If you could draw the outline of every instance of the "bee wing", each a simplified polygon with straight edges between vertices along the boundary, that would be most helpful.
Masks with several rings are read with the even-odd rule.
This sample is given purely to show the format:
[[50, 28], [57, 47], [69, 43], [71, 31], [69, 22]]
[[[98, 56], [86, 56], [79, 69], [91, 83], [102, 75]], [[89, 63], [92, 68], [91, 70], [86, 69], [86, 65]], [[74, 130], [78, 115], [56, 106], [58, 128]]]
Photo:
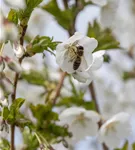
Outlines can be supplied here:
[[71, 46], [76, 46], [78, 44], [79, 40], [77, 40], [71, 44], [73, 45]]

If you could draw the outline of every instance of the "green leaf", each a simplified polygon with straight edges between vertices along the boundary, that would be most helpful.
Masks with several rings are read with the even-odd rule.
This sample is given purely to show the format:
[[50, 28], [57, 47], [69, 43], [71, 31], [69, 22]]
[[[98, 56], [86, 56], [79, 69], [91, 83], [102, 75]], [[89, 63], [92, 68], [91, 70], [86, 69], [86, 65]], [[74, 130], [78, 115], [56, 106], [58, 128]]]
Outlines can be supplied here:
[[30, 107], [31, 110], [34, 117], [38, 120], [39, 124], [41, 124], [45, 121], [58, 120], [58, 114], [52, 111], [52, 107], [50, 105], [44, 106], [46, 105], [37, 104], [39, 105], [35, 106], [31, 104]]
[[3, 138], [1, 138], [0, 145], [0, 149], [3, 150], [9, 150], [10, 149], [10, 145], [8, 140]]
[[8, 20], [16, 24], [18, 24], [18, 14], [17, 10], [13, 9], [11, 9], [8, 15]]
[[51, 0], [50, 2], [42, 7], [43, 9], [53, 15], [57, 21], [63, 28], [68, 30], [70, 28], [74, 18], [74, 13], [75, 13], [77, 8], [72, 9], [74, 8], [72, 8], [64, 10], [60, 10], [57, 4], [56, 0]]
[[28, 130], [30, 129], [25, 128], [23, 132], [23, 137], [24, 143], [26, 146], [25, 150], [37, 150], [37, 149], [39, 145], [39, 143], [37, 139], [33, 133]]
[[79, 93], [81, 94], [77, 96], [66, 97], [62, 98], [59, 103], [56, 104], [56, 106], [63, 106], [63, 105], [67, 107], [71, 107], [71, 106], [75, 105], [79, 107], [83, 107], [88, 110], [96, 110], [95, 107], [95, 105], [93, 101], [84, 101], [83, 98], [84, 94], [83, 93]]
[[104, 50], [115, 49], [120, 48], [119, 45], [119, 43], [114, 36], [111, 30], [107, 28], [103, 30], [103, 28], [102, 30], [99, 24], [98, 24], [96, 20], [95, 20], [93, 24], [94, 25], [89, 24], [87, 34], [89, 37], [95, 37], [93, 38], [97, 39], [98, 43], [98, 45], [96, 49], [95, 48], [94, 52], [100, 50]]
[[44, 0], [25, 0], [26, 4], [26, 8], [24, 10], [20, 10], [19, 13], [19, 18], [21, 22], [21, 24], [25, 26], [26, 25], [27, 25], [29, 19], [31, 14], [35, 7], [36, 7]]
[[2, 115], [3, 113], [3, 119], [6, 120], [7, 119], [9, 114], [9, 110], [8, 107], [4, 107], [3, 110]]
[[11, 123], [15, 122], [18, 118], [22, 118], [24, 116], [19, 112], [19, 108], [21, 107], [25, 100], [21, 98], [17, 98], [19, 99], [15, 99], [10, 107], [10, 113], [8, 117], [8, 118]]
[[132, 146], [132, 150], [135, 150], [135, 143], [133, 143]]
[[42, 36], [40, 37], [39, 35], [35, 37], [27, 47], [27, 50], [26, 50], [29, 55], [37, 53], [43, 53], [44, 49], [45, 50], [50, 52], [50, 48], [51, 50], [55, 50], [57, 45], [59, 42], [54, 42], [52, 38], [46, 36]]

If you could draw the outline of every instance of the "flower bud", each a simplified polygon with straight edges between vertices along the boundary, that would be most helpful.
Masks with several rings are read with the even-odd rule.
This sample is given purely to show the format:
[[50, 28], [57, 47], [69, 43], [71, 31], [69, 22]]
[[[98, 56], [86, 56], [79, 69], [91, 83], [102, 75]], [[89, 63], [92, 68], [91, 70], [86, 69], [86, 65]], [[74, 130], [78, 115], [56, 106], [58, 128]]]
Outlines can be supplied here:
[[22, 45], [18, 44], [14, 44], [13, 46], [13, 50], [16, 57], [19, 58], [20, 58], [24, 55], [25, 51], [25, 50]]
[[4, 18], [3, 22], [3, 26], [4, 36], [3, 41], [7, 41], [8, 40], [12, 41], [16, 41], [18, 37], [18, 30], [15, 24], [14, 24], [10, 22], [6, 19]]
[[[1, 94], [0, 94], [0, 97], [1, 99], [0, 100], [4, 99], [5, 97], [4, 96], [5, 94], [11, 94], [13, 92], [13, 86], [11, 82], [8, 78], [0, 76], [0, 85], [1, 85], [1, 90], [0, 90]], [[2, 91], [2, 92], [1, 92]]]
[[7, 123], [6, 124], [5, 120], [1, 119], [3, 120], [0, 120], [0, 131], [4, 131], [5, 130], [8, 134], [9, 132], [9, 127]]
[[[4, 92], [2, 88], [0, 86], [0, 101], [4, 99]], [[0, 83], [1, 83], [1, 82], [0, 81]]]
[[0, 56], [0, 73], [4, 70], [5, 66], [4, 60], [2, 56]]
[[8, 105], [8, 101], [5, 97], [5, 99], [0, 101], [2, 105], [2, 106], [7, 107]]
[[13, 71], [19, 73], [22, 71], [21, 65], [12, 59], [8, 57], [5, 57], [5, 61], [6, 61], [9, 68]]

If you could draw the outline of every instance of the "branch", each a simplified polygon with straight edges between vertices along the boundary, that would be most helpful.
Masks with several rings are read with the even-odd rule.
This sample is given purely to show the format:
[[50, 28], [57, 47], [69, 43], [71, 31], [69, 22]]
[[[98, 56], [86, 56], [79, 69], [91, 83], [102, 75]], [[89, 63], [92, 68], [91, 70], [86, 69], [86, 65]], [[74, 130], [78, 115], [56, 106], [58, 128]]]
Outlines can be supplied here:
[[[96, 110], [100, 115], [100, 112], [99, 105], [98, 105], [96, 96], [94, 86], [92, 81], [91, 84], [89, 86], [89, 90], [91, 94], [92, 99], [95, 105]], [[104, 142], [102, 145], [104, 150], [108, 150], [108, 148], [105, 144]], [[101, 121], [98, 123], [99, 127], [99, 129], [102, 125], [102, 121]]]
[[[13, 92], [11, 96], [12, 100], [12, 103], [16, 98], [16, 93], [19, 76], [19, 73], [16, 73], [15, 76], [13, 85], [14, 87]], [[11, 150], [14, 150], [15, 149], [14, 142], [15, 136], [14, 138], [15, 134], [15, 124], [12, 124], [11, 127]], [[24, 37], [27, 29], [27, 25], [25, 26], [24, 26], [20, 24], [20, 25], [22, 28], [22, 33], [20, 39], [20, 43], [23, 47], [24, 40]], [[21, 56], [23, 57], [19, 59], [19, 63], [21, 64], [23, 59], [24, 59], [25, 56]]]
[[56, 91], [53, 101], [53, 107], [55, 105], [58, 97], [59, 97], [60, 93], [64, 80], [64, 79], [67, 74], [66, 72], [62, 72], [60, 82], [59, 81], [58, 85], [56, 89]]

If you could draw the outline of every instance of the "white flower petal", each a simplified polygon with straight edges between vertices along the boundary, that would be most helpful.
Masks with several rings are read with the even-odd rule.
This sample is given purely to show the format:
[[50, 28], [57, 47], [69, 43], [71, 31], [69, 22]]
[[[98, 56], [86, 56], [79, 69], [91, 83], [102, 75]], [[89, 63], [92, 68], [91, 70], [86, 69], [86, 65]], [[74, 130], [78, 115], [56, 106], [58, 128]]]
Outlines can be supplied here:
[[88, 111], [85, 113], [85, 117], [92, 119], [91, 120], [95, 122], [99, 122], [101, 118], [99, 114], [97, 112], [93, 111]]
[[67, 44], [71, 43], [75, 43], [74, 42], [79, 40], [84, 37], [84, 35], [78, 32], [75, 32], [73, 36], [72, 36], [66, 41], [63, 43], [69, 43]]
[[62, 120], [64, 118], [68, 117], [72, 115], [77, 115], [86, 111], [85, 110], [84, 108], [73, 107], [69, 107], [71, 108], [68, 108], [62, 112], [59, 116], [59, 119]]
[[131, 135], [131, 131], [130, 118], [129, 114], [123, 112], [118, 114], [117, 114], [103, 124], [100, 129], [99, 134], [99, 138], [100, 142], [105, 142], [106, 145], [111, 148], [117, 148], [119, 146], [120, 142], [126, 138], [128, 138], [129, 135]]
[[91, 52], [97, 47], [98, 43], [96, 39], [94, 38], [90, 38], [86, 36], [83, 37], [83, 38], [79, 40], [78, 44], [83, 46], [85, 51], [85, 52], [90, 53]]
[[93, 54], [93, 61], [91, 65], [91, 69], [93, 70], [97, 70], [98, 69], [102, 66], [103, 62], [103, 56], [105, 53], [105, 51], [103, 50], [99, 51], [98, 51], [94, 53]]
[[84, 83], [88, 83], [88, 84], [93, 80], [93, 76], [91, 73], [91, 75], [87, 72], [76, 72], [72, 74], [73, 77], [79, 81]]

